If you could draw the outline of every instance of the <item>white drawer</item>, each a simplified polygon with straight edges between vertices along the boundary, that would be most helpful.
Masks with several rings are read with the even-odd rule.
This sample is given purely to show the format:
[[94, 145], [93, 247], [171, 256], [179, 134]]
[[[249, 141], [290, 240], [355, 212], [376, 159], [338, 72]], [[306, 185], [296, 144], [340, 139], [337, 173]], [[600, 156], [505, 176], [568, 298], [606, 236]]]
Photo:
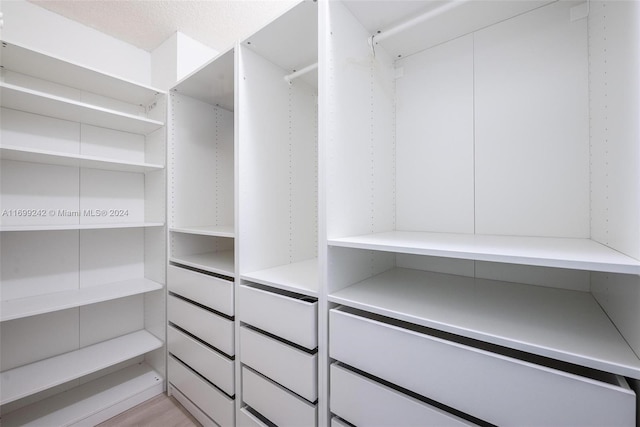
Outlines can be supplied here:
[[442, 426], [469, 426], [473, 424], [384, 385], [355, 373], [337, 364], [332, 364], [330, 368], [330, 411], [358, 427], [375, 426], [387, 426], [391, 427], [402, 426], [423, 426], [427, 425]]
[[240, 320], [256, 327], [309, 349], [317, 348], [317, 301], [307, 297], [295, 297], [267, 291], [250, 286], [242, 285], [239, 292], [240, 304]]
[[233, 356], [235, 352], [234, 347], [234, 322], [188, 302], [173, 296], [169, 296], [167, 301], [168, 313], [168, 320], [183, 329], [228, 355]]
[[168, 359], [168, 368], [169, 380], [171, 384], [189, 399], [210, 418], [223, 427], [233, 427], [235, 423], [235, 407], [234, 400], [212, 386], [188, 368], [171, 356]]
[[268, 427], [268, 425], [263, 422], [257, 417], [253, 414], [252, 414], [247, 406], [243, 406], [240, 410], [238, 418], [238, 427]]
[[635, 394], [631, 391], [623, 378], [611, 375], [611, 383], [599, 381], [448, 341], [353, 314], [340, 309], [330, 311], [330, 356], [356, 368], [473, 416], [498, 425], [569, 425], [592, 426], [635, 425]]
[[167, 286], [169, 291], [177, 294], [222, 313], [230, 316], [234, 316], [234, 291], [233, 282], [171, 265], [168, 268]]
[[170, 326], [167, 331], [168, 351], [230, 396], [233, 396], [235, 392], [234, 381], [234, 362], [178, 330]]
[[313, 427], [317, 425], [317, 413], [316, 406], [311, 404], [301, 397], [297, 396], [270, 380], [250, 369], [246, 367], [242, 367], [242, 394], [243, 402], [245, 403], [270, 421], [281, 427], [289, 426], [296, 427]]
[[240, 346], [241, 362], [258, 371], [276, 382], [293, 391], [311, 402], [317, 401], [317, 354], [310, 354], [300, 349], [281, 342], [242, 325], [240, 329]]
[[168, 392], [169, 396], [173, 396], [190, 414], [192, 416], [204, 427], [218, 427], [218, 425], [212, 420], [199, 408], [189, 399], [170, 383], [168, 385]]
[[331, 420], [331, 427], [350, 427], [347, 423], [337, 417], [333, 417]]

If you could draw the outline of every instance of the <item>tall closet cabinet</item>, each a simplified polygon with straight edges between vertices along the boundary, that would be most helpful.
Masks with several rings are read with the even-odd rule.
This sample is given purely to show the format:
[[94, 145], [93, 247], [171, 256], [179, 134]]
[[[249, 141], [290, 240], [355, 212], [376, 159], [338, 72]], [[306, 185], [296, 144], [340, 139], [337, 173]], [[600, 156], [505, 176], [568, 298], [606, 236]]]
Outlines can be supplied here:
[[165, 128], [166, 94], [14, 44], [2, 42], [1, 120], [1, 223], [0, 398], [3, 426], [93, 424], [108, 418], [163, 391], [165, 366]]

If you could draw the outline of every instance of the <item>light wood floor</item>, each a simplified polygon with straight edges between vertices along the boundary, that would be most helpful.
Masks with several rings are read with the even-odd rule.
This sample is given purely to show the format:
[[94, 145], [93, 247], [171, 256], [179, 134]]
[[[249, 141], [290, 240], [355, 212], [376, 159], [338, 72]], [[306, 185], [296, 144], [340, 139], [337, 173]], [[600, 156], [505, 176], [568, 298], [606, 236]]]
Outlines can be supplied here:
[[161, 394], [114, 417], [98, 425], [98, 427], [190, 427], [201, 425], [172, 397], [169, 397], [165, 394]]

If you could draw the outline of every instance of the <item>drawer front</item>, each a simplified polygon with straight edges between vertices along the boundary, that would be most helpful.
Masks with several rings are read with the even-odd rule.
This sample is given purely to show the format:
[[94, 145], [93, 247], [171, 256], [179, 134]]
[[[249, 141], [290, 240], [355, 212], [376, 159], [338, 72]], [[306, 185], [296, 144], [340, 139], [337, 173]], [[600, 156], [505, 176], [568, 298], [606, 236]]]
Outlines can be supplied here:
[[168, 392], [169, 396], [173, 396], [203, 427], [218, 427], [218, 425], [212, 420], [199, 408], [190, 400], [175, 387], [170, 383], [168, 385]]
[[188, 368], [172, 357], [168, 357], [168, 364], [169, 382], [196, 405], [208, 416], [222, 427], [233, 427], [235, 423], [234, 409], [235, 410], [234, 400], [210, 385]]
[[251, 329], [243, 326], [240, 331], [241, 362], [258, 371], [276, 382], [293, 391], [311, 402], [317, 400], [317, 354], [310, 354]]
[[234, 355], [234, 332], [233, 321], [229, 320], [188, 302], [180, 299], [173, 296], [169, 296], [167, 301], [168, 315], [168, 320], [228, 355]]
[[330, 357], [473, 416], [498, 425], [515, 424], [540, 425], [633, 425], [635, 421], [635, 394], [626, 387], [601, 382], [451, 342], [359, 316], [334, 308], [330, 313]]
[[190, 367], [229, 395], [233, 396], [235, 392], [234, 383], [234, 362], [226, 357], [216, 352], [173, 327], [168, 327], [167, 334], [169, 352], [181, 360]]
[[333, 417], [331, 420], [331, 427], [350, 427], [348, 424], [337, 417]]
[[233, 282], [171, 265], [168, 268], [167, 286], [169, 291], [190, 299], [217, 311], [230, 316], [234, 316], [234, 297]]
[[245, 406], [239, 411], [238, 422], [238, 427], [268, 427], [267, 424], [263, 423], [260, 419], [250, 412], [247, 406]]
[[317, 412], [316, 407], [305, 400], [297, 396], [270, 380], [250, 369], [242, 367], [242, 396], [244, 402], [270, 421], [279, 426], [306, 427], [313, 427], [317, 425]]
[[317, 348], [317, 301], [312, 302], [299, 298], [290, 297], [248, 286], [242, 285], [239, 292], [240, 304], [240, 320], [256, 327], [309, 349]]
[[402, 426], [422, 426], [426, 425], [443, 426], [469, 426], [473, 424], [381, 384], [348, 370], [338, 364], [332, 364], [330, 368], [330, 382], [331, 386], [330, 401], [331, 412], [357, 426], [387, 426], [391, 427]]

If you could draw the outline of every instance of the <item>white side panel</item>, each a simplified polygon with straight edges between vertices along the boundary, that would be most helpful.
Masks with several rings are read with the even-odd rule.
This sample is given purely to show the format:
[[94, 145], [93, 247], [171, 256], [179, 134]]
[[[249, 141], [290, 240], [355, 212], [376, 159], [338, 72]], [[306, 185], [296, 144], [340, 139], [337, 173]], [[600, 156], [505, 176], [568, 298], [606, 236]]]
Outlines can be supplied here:
[[476, 233], [536, 236], [589, 237], [589, 157], [588, 69], [586, 20], [570, 21], [571, 2], [558, 2], [475, 33], [475, 66]]
[[474, 233], [474, 101], [473, 36], [466, 36], [396, 62], [396, 68], [403, 74], [396, 80], [397, 104], [397, 150], [397, 230], [405, 230], [468, 233]]
[[340, 2], [332, 2], [328, 5], [330, 12], [330, 31], [327, 60], [327, 96], [326, 135], [328, 167], [327, 174], [327, 233], [331, 237], [386, 231], [394, 229], [395, 213], [395, 163], [393, 67], [390, 60], [381, 49], [376, 50], [375, 58], [367, 42], [369, 34]]
[[640, 258], [640, 152], [640, 127], [637, 120], [640, 115], [640, 63], [638, 52], [640, 48], [640, 3], [633, 1], [592, 1], [590, 5], [589, 28], [591, 154], [591, 235], [594, 239], [635, 258]]
[[80, 286], [85, 287], [98, 285], [125, 280], [144, 277], [144, 230], [140, 227], [130, 229], [88, 230], [80, 231]]
[[79, 345], [79, 318], [77, 309], [71, 309], [0, 323], [0, 333], [2, 337], [2, 345], [0, 349], [0, 369], [3, 371], [78, 349]]
[[338, 247], [329, 247], [328, 256], [328, 262], [329, 266], [328, 270], [327, 289], [329, 294], [333, 293], [339, 290], [395, 267], [396, 263], [396, 254], [376, 251], [356, 250]]
[[146, 173], [143, 177], [144, 179], [144, 191], [145, 195], [144, 202], [144, 221], [149, 222], [153, 222], [166, 223], [166, 176], [165, 171], [161, 170]]
[[54, 151], [66, 153], [80, 154], [80, 125], [77, 123], [5, 108], [0, 108], [0, 115], [1, 124], [0, 133], [0, 140], [3, 145]]
[[81, 135], [82, 141], [80, 154], [132, 162], [145, 162], [145, 137], [141, 135], [109, 129], [89, 125], [81, 124]]
[[145, 218], [144, 199], [145, 191], [143, 174], [124, 172], [116, 172], [92, 169], [80, 169], [80, 218], [82, 224], [107, 223], [121, 223], [144, 222]]
[[2, 225], [50, 225], [79, 224], [78, 211], [79, 173], [77, 168], [39, 164], [6, 160], [2, 160], [0, 170], [0, 194], [2, 194], [2, 214], [0, 221]]
[[0, 292], [2, 300], [8, 300], [61, 291], [78, 289], [79, 283], [78, 271], [79, 265], [78, 231], [41, 231], [37, 232], [3, 232], [0, 241], [0, 261], [1, 283]]

